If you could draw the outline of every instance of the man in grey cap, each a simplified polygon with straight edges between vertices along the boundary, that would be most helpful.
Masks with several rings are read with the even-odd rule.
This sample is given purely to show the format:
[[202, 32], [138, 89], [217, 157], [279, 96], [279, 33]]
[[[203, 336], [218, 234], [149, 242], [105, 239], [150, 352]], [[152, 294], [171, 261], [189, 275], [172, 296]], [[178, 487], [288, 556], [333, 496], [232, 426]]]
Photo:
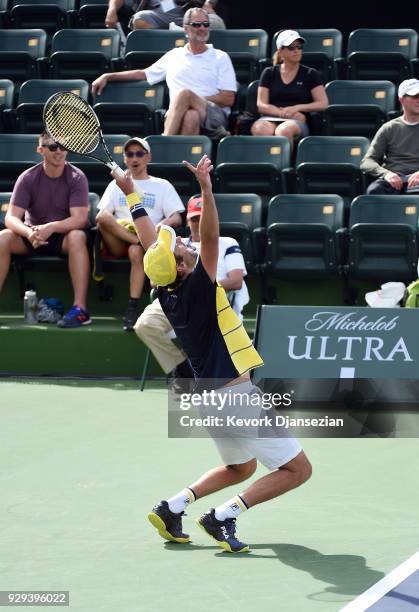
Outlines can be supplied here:
[[361, 170], [373, 179], [366, 192], [375, 195], [410, 194], [419, 192], [419, 79], [407, 79], [400, 84], [398, 90], [398, 97], [403, 110], [402, 115], [384, 124], [377, 132], [361, 164]]
[[[128, 257], [131, 263], [128, 307], [124, 318], [123, 329], [127, 331], [131, 331], [139, 315], [139, 303], [144, 283], [143, 250], [138, 239], [124, 195], [113, 180], [107, 187], [100, 201], [99, 210], [96, 221], [101, 234], [105, 254], [118, 257]], [[124, 161], [134, 182], [137, 191], [144, 194], [144, 206], [150, 218], [154, 224], [157, 232], [162, 224], [174, 227], [181, 225], [182, 221], [181, 214], [184, 210], [184, 206], [175, 189], [167, 180], [148, 175], [147, 166], [151, 159], [151, 152], [149, 143], [141, 138], [135, 137], [128, 140], [124, 145]]]

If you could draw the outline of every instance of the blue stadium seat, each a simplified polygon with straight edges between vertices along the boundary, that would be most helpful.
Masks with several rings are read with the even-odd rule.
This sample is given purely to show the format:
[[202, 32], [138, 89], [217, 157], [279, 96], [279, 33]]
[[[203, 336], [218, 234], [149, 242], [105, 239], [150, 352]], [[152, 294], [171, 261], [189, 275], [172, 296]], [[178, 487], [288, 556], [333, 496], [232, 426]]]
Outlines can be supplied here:
[[298, 143], [296, 162], [296, 189], [297, 193], [313, 194], [334, 193], [340, 195], [348, 206], [351, 200], [364, 191], [363, 177], [360, 170], [360, 163], [368, 148], [369, 142], [366, 137], [344, 136], [308, 136]]
[[223, 236], [228, 236], [236, 239], [240, 246], [245, 262], [248, 273], [256, 273], [263, 259], [264, 251], [264, 243], [265, 233], [262, 227], [262, 203], [260, 197], [256, 194], [249, 193], [231, 194], [226, 194], [216, 193], [214, 195], [219, 217], [220, 227], [220, 234]]
[[50, 60], [49, 72], [50, 78], [73, 79], [83, 79], [90, 82], [105, 72], [112, 71], [112, 59], [119, 57], [120, 34], [114, 29], [69, 29], [59, 31], [53, 36]]
[[418, 35], [416, 31], [411, 29], [374, 29], [362, 28], [351, 32], [348, 39], [347, 60], [347, 78], [357, 80], [389, 80], [396, 84], [412, 76], [412, 66], [410, 61], [417, 55]]
[[390, 113], [395, 110], [395, 85], [389, 81], [367, 81], [357, 80], [353, 81], [341, 80], [327, 82], [326, 89], [329, 101], [329, 105], [323, 114], [324, 130], [324, 135], [347, 136], [364, 136], [371, 139], [378, 129], [388, 118]]
[[4, 122], [5, 111], [9, 111], [13, 107], [14, 99], [14, 92], [15, 88], [14, 84], [11, 80], [7, 79], [0, 79], [0, 132], [5, 131], [5, 120]]
[[234, 136], [228, 136], [221, 140], [218, 147], [216, 168], [215, 175], [217, 192], [224, 193], [257, 193], [262, 199], [265, 207], [271, 197], [285, 190], [285, 184], [282, 172], [290, 166], [290, 145], [288, 139], [284, 137]]
[[10, 19], [11, 27], [19, 29], [40, 28], [44, 30], [50, 35], [63, 28], [72, 27], [75, 14], [75, 0], [42, 0], [42, 2], [36, 2], [33, 0], [12, 0], [10, 11]]
[[7, 29], [1, 31], [0, 42], [0, 74], [2, 78], [12, 80], [15, 84], [19, 84], [29, 79], [40, 76], [39, 64], [39, 59], [45, 57], [47, 36], [45, 31], [40, 29], [23, 29], [17, 30]]
[[293, 195], [285, 194], [274, 197], [270, 202], [268, 207], [267, 230], [268, 246], [266, 260], [266, 271], [271, 275], [278, 278], [297, 279], [326, 278], [337, 275], [341, 271], [342, 257], [342, 243], [339, 232], [344, 227], [344, 204], [341, 196], [328, 194], [306, 195]]
[[145, 81], [121, 81], [121, 82], [109, 82], [100, 95], [95, 98], [94, 109], [100, 121], [103, 133], [118, 133], [122, 131], [131, 135], [142, 136], [153, 134], [158, 134], [162, 132], [164, 112], [163, 110], [164, 84], [150, 85]]
[[350, 208], [349, 231], [349, 254], [347, 271], [349, 276], [355, 279], [372, 279], [378, 281], [410, 281], [417, 278], [418, 251], [417, 242], [419, 211], [419, 197], [403, 195], [363, 195], [354, 199]]
[[36, 150], [38, 143], [39, 134], [0, 134], [0, 191], [4, 192], [12, 191], [15, 183], [19, 175], [25, 170], [40, 162], [41, 158]]

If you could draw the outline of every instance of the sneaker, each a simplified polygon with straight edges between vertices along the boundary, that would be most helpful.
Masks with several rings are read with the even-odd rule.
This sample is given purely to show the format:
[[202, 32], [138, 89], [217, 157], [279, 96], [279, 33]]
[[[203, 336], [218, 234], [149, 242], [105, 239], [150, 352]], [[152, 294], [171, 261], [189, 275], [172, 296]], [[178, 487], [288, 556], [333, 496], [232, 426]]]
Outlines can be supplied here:
[[64, 317], [57, 322], [57, 326], [64, 328], [76, 328], [82, 326], [91, 324], [92, 321], [88, 312], [76, 305], [73, 305], [71, 309], [64, 315]]
[[230, 518], [220, 522], [215, 516], [215, 509], [211, 509], [210, 511], [204, 514], [201, 518], [197, 520], [197, 524], [211, 537], [213, 538], [220, 547], [229, 552], [236, 553], [249, 551], [249, 547], [246, 543], [241, 542], [235, 537], [236, 527], [236, 519]]
[[182, 532], [182, 517], [185, 512], [178, 513], [174, 513], [170, 511], [167, 501], [162, 501], [156, 505], [148, 515], [148, 519], [153, 526], [157, 529], [161, 537], [167, 540], [180, 543], [186, 543], [190, 541], [189, 535]]
[[139, 315], [139, 311], [138, 300], [134, 304], [130, 299], [123, 321], [123, 329], [126, 331], [132, 331], [137, 320]]

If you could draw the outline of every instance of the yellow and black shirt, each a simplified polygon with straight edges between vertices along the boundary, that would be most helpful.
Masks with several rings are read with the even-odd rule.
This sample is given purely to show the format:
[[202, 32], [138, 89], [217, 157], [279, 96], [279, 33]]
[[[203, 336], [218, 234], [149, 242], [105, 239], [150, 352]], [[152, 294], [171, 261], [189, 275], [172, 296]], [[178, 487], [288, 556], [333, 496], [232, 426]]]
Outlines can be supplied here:
[[197, 392], [219, 387], [256, 367], [262, 366], [263, 362], [253, 345], [239, 318], [230, 306], [225, 291], [219, 284], [212, 282], [205, 270], [199, 258], [195, 269], [179, 286], [172, 290], [159, 286], [157, 295], [164, 312], [181, 342], [195, 374]]

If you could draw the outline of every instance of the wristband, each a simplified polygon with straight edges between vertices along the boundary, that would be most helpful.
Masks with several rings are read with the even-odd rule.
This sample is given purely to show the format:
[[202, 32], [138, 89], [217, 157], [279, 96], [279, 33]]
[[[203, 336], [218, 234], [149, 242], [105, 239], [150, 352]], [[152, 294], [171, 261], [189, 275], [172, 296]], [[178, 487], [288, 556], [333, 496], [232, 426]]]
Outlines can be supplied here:
[[137, 205], [142, 203], [142, 198], [138, 193], [134, 192], [127, 195], [126, 196], [126, 201], [128, 206], [130, 210], [136, 206]]
[[144, 209], [143, 200], [142, 196], [141, 196], [135, 192], [127, 195], [126, 198], [127, 204], [130, 210], [131, 216], [133, 220], [147, 215], [147, 211]]

